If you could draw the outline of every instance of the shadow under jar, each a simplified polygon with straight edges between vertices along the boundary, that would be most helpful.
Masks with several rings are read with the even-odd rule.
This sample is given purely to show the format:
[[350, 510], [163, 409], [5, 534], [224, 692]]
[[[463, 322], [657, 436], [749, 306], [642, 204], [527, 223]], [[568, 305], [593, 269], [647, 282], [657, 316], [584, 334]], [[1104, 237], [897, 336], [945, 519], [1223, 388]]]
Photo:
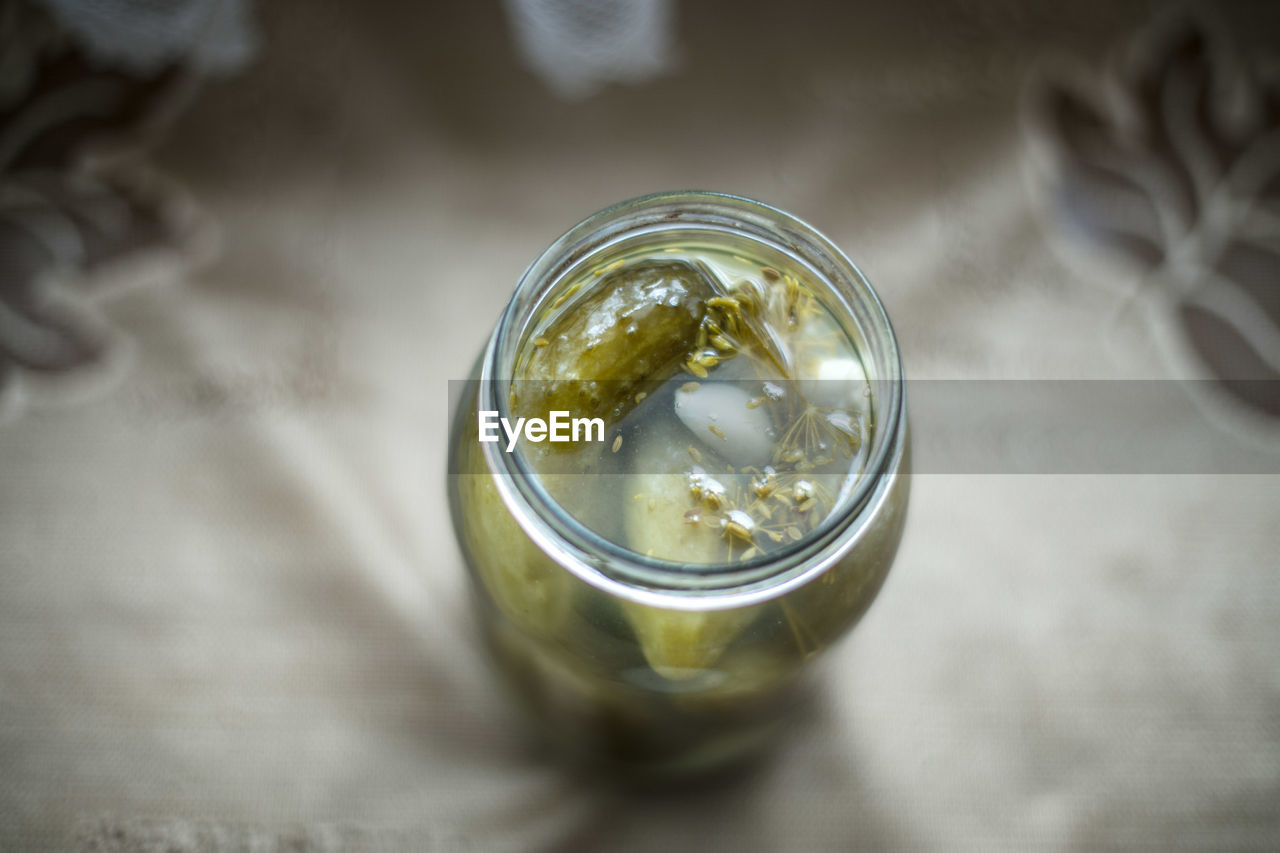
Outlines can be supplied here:
[[[555, 241], [524, 273], [457, 406], [450, 441], [450, 503], [457, 534], [472, 578], [483, 632], [501, 673], [552, 740], [570, 754], [637, 779], [662, 778], [710, 770], [758, 752], [788, 728], [822, 653], [860, 618], [880, 588], [901, 539], [909, 492], [907, 427], [901, 361], [889, 318], [865, 278], [830, 241], [791, 215], [749, 199], [705, 192], [674, 192], [629, 200], [592, 216]], [[507, 430], [521, 418], [550, 422], [547, 430]]]

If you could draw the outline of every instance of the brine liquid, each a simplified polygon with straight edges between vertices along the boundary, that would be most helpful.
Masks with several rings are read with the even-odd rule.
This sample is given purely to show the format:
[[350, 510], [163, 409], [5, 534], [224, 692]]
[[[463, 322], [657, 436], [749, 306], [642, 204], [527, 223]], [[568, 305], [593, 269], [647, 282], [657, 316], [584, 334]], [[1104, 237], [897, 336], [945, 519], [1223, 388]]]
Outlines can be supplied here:
[[606, 424], [604, 441], [578, 445], [564, 453], [552, 454], [525, 444], [521, 449], [555, 501], [594, 532], [639, 555], [684, 564], [724, 564], [761, 559], [811, 535], [837, 509], [863, 470], [873, 422], [872, 395], [857, 348], [804, 272], [778, 256], [761, 261], [720, 250], [689, 246], [630, 252], [570, 278], [526, 336], [524, 350], [531, 354], [570, 312], [580, 309], [605, 282], [625, 277], [628, 266], [651, 261], [685, 260], [709, 279], [715, 291], [673, 374], [633, 392], [624, 415]]

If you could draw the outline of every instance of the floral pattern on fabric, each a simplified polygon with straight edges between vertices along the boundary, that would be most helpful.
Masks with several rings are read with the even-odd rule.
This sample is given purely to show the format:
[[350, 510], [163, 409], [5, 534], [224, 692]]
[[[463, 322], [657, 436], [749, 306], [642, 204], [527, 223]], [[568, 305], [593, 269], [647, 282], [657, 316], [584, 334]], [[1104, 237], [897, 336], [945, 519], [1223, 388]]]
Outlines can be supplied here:
[[1273, 435], [1280, 421], [1280, 78], [1270, 57], [1243, 54], [1211, 17], [1183, 17], [1157, 21], [1103, 72], [1060, 67], [1043, 75], [1028, 97], [1028, 114], [1051, 226], [1079, 258], [1081, 253], [1104, 257], [1128, 270], [1131, 292], [1120, 312], [1142, 306], [1151, 332], [1175, 375], [1216, 380], [1188, 383], [1209, 415]]
[[30, 401], [92, 395], [121, 374], [130, 350], [126, 337], [109, 326], [99, 309], [103, 300], [123, 289], [179, 274], [209, 256], [211, 231], [183, 192], [143, 162], [143, 155], [194, 90], [195, 77], [176, 63], [152, 77], [134, 76], [89, 60], [49, 17], [33, 6], [10, 4], [0, 17], [0, 189], [0, 421], [15, 418]]

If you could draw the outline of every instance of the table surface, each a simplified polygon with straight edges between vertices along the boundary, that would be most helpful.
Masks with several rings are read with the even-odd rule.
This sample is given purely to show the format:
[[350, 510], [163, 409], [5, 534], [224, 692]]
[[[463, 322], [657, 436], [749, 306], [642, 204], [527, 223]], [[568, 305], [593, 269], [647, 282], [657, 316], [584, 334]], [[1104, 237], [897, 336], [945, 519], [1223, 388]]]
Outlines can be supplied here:
[[[608, 203], [654, 190], [697, 186], [758, 197], [808, 220], [846, 250], [872, 279], [896, 326], [913, 379], [1161, 379], [1189, 375], [1174, 310], [1131, 308], [1139, 291], [1176, 304], [1169, 266], [1141, 271], [1061, 210], [1040, 157], [1065, 145], [1036, 116], [1036, 93], [1056, 84], [1096, 85], [1154, 24], [1148, 3], [891, 4], [854, 12], [819, 3], [680, 4], [676, 9], [677, 61], [663, 76], [560, 100], [520, 63], [498, 4], [285, 3], [260, 7], [261, 53], [241, 75], [206, 84], [153, 159], [192, 194], [220, 235], [217, 259], [173, 281], [128, 292], [99, 306], [131, 354], [116, 383], [89, 398], [33, 403], [0, 431], [0, 849], [615, 850], [1273, 848], [1280, 843], [1280, 466], [1254, 473], [1076, 470], [917, 471], [904, 544], [884, 590], [853, 636], [834, 651], [822, 702], [759, 771], [723, 787], [637, 797], [573, 778], [528, 745], [476, 647], [445, 498], [448, 380], [463, 378], [525, 265], [565, 228]], [[1279, 43], [1275, 8], [1235, 3], [1217, 19], [1238, 65]], [[1244, 405], [1215, 399], [1189, 405], [1225, 447], [1276, 440]]]

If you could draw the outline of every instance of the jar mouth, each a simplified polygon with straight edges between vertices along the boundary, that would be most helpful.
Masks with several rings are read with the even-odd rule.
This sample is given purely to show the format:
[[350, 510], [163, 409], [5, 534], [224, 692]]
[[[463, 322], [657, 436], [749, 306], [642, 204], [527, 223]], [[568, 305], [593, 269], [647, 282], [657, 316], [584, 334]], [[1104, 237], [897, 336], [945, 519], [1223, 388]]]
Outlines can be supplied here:
[[567, 279], [623, 241], [694, 232], [702, 238], [755, 243], [793, 259], [817, 273], [825, 287], [822, 296], [847, 331], [855, 336], [874, 395], [871, 444], [862, 473], [848, 482], [826, 518], [800, 540], [752, 558], [720, 563], [688, 564], [641, 555], [609, 539], [570, 514], [552, 498], [522, 452], [503, 453], [492, 442], [484, 445], [485, 462], [507, 504], [524, 504], [512, 514], [542, 548], [588, 582], [610, 581], [646, 590], [688, 593], [713, 593], [764, 585], [770, 588], [809, 568], [809, 564], [857, 521], [901, 450], [899, 435], [903, 426], [904, 386], [899, 348], [886, 311], [865, 276], [829, 239], [803, 221], [772, 206], [740, 196], [707, 191], [659, 192], [625, 201], [585, 218], [550, 245], [523, 273], [485, 353], [480, 374], [480, 397], [503, 417], [511, 415], [507, 389], [514, 378], [520, 348], [539, 310]]

